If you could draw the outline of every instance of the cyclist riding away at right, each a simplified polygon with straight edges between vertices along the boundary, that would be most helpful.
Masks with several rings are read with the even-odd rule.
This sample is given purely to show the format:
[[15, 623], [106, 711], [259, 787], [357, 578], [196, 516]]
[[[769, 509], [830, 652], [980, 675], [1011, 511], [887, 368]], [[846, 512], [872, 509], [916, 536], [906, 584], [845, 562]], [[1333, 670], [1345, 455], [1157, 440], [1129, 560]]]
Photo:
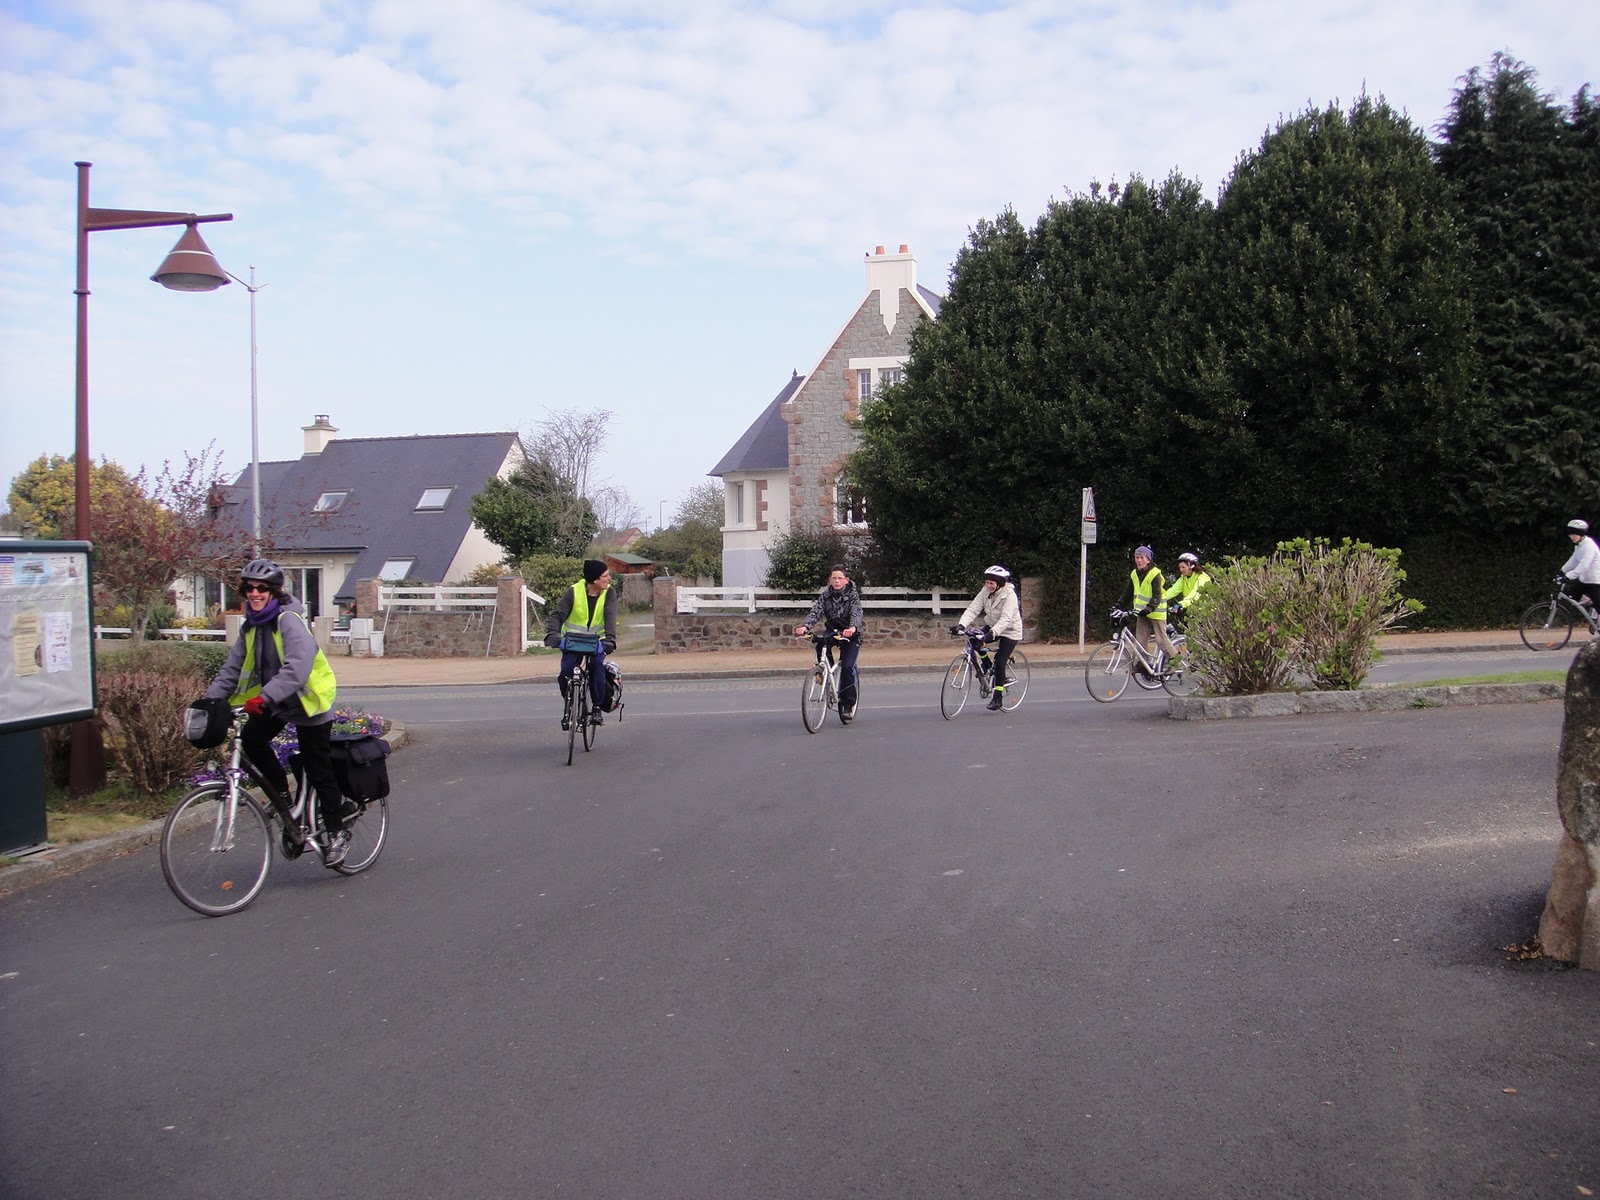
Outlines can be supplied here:
[[[563, 637], [568, 634], [588, 635], [600, 639], [589, 670], [590, 691], [593, 704], [591, 724], [602, 725], [608, 694], [608, 674], [605, 668], [605, 656], [616, 649], [615, 608], [607, 603], [612, 577], [603, 561], [584, 560], [582, 579], [558, 596], [547, 619], [545, 645], [554, 648], [561, 646]], [[574, 670], [581, 656], [577, 651], [563, 650], [557, 683], [563, 702], [567, 698]], [[569, 721], [564, 708], [561, 722], [563, 731], [567, 731]]]
[[996, 563], [985, 570], [983, 587], [964, 612], [959, 623], [960, 628], [982, 632], [985, 643], [992, 641], [997, 643], [993, 666], [994, 687], [987, 707], [990, 712], [1002, 710], [1009, 661], [1013, 652], [1023, 636], [1023, 626], [1017, 594], [1012, 582], [1011, 571]]
[[1588, 523], [1580, 518], [1567, 522], [1566, 531], [1573, 545], [1573, 552], [1559, 571], [1565, 580], [1562, 591], [1577, 599], [1587, 598], [1590, 603], [1600, 607], [1600, 547], [1590, 535]]
[[1168, 618], [1175, 630], [1180, 626], [1182, 615], [1202, 589], [1210, 582], [1210, 575], [1199, 568], [1199, 557], [1192, 552], [1183, 552], [1178, 559], [1179, 576], [1165, 590]]
[[[1158, 648], [1170, 659], [1177, 655], [1167, 631], [1167, 607], [1165, 581], [1162, 572], [1155, 566], [1153, 552], [1149, 546], [1139, 546], [1134, 553], [1134, 568], [1130, 573], [1130, 582], [1117, 606], [1121, 610], [1132, 613], [1136, 616], [1135, 638], [1148, 653], [1150, 637], [1153, 633]], [[1142, 666], [1136, 665], [1135, 670], [1142, 671]]]
[[839, 700], [841, 721], [847, 724], [854, 718], [857, 699], [857, 665], [861, 646], [864, 623], [860, 594], [847, 575], [843, 565], [835, 565], [831, 569], [827, 584], [803, 621], [795, 630], [796, 637], [806, 636], [813, 625], [822, 619], [828, 632], [844, 640], [839, 648], [840, 675]]

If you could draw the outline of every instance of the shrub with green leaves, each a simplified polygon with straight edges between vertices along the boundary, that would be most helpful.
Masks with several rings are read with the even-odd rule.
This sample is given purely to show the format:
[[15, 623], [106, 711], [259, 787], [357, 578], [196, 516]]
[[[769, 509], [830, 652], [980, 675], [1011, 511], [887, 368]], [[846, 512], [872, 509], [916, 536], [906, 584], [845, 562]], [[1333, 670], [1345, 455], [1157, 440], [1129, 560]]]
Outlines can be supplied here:
[[529, 588], [545, 598], [546, 603], [552, 603], [557, 596], [583, 577], [583, 560], [576, 557], [546, 554], [528, 556], [518, 564], [518, 571]]
[[1287, 620], [1294, 585], [1293, 572], [1275, 556], [1234, 559], [1226, 567], [1210, 570], [1212, 581], [1186, 608], [1188, 651], [1194, 670], [1206, 681], [1207, 691], [1228, 696], [1287, 690], [1294, 675], [1294, 641]]

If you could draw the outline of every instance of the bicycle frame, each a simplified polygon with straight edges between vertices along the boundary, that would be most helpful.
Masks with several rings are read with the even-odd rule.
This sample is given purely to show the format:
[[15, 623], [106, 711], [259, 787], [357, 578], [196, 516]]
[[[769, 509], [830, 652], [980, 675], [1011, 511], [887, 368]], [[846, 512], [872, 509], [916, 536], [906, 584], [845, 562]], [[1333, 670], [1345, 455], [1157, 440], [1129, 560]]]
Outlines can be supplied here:
[[841, 720], [845, 720], [840, 705], [842, 678], [842, 661], [834, 655], [835, 644], [842, 644], [847, 640], [831, 635], [801, 635], [810, 637], [815, 651], [815, 663], [806, 669], [802, 685], [802, 719], [808, 732], [815, 733], [819, 730], [828, 711], [841, 711]]

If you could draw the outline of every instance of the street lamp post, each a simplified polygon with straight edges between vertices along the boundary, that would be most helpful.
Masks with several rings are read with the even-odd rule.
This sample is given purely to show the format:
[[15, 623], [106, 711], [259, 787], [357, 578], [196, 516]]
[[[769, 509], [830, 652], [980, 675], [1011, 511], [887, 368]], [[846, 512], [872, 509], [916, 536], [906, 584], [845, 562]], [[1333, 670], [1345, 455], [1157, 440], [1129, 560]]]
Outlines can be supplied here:
[[660, 514], [658, 518], [658, 533], [664, 529], [664, 508], [667, 501], [663, 499], [660, 503]]
[[228, 272], [229, 277], [247, 289], [250, 297], [250, 383], [252, 466], [251, 472], [252, 526], [253, 554], [258, 558], [262, 552], [261, 517], [258, 397], [258, 352], [256, 306], [256, 295], [265, 285], [255, 285], [255, 268], [251, 264], [249, 283]]
[[[186, 229], [152, 279], [173, 291], [210, 291], [226, 284], [229, 280], [195, 228], [200, 223], [232, 220], [232, 214], [199, 215], [179, 212], [91, 208], [88, 204], [90, 162], [76, 161], [77, 182], [75, 434], [75, 539], [89, 542], [92, 533], [90, 475], [87, 336], [88, 324], [88, 234], [96, 231], [183, 225]], [[94, 722], [81, 720], [70, 727], [69, 787], [76, 795], [92, 791], [105, 784], [104, 749]]]

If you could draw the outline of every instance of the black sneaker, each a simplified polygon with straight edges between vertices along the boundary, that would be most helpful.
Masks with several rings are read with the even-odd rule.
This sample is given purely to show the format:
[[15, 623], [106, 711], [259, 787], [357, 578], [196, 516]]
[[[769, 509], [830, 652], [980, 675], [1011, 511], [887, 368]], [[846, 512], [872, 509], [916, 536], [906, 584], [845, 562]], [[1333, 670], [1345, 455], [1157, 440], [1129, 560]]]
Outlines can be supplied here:
[[324, 858], [324, 866], [331, 868], [340, 865], [344, 860], [348, 852], [351, 842], [351, 834], [346, 830], [341, 830], [331, 836]]
[[997, 690], [992, 694], [986, 709], [990, 711], [998, 711], [1002, 709], [1003, 701], [1003, 693]]
[[560, 721], [561, 731], [566, 732], [570, 730], [570, 719], [566, 712], [564, 712]]
[[599, 711], [594, 711], [591, 716], [590, 723], [593, 726], [600, 726], [604, 725], [604, 714]]

